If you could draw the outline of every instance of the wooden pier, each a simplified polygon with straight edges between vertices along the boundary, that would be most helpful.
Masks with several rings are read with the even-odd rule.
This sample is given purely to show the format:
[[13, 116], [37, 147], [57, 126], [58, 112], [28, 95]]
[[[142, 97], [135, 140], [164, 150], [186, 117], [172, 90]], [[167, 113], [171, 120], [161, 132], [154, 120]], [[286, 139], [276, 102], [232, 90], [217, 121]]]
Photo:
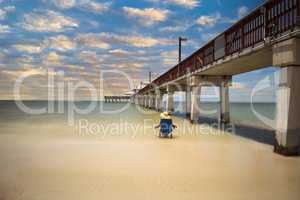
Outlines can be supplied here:
[[131, 100], [131, 96], [105, 96], [105, 103], [123, 103], [130, 102]]

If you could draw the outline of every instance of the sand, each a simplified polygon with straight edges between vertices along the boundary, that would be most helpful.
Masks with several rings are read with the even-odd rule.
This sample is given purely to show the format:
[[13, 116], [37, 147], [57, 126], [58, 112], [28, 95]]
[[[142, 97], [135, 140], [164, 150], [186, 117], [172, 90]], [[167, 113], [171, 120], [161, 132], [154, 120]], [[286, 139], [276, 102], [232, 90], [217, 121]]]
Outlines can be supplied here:
[[[27, 125], [23, 122], [2, 127], [0, 137], [0, 200], [13, 200], [17, 199], [32, 200], [86, 199], [93, 200], [126, 199], [130, 200], [141, 199], [163, 199], [182, 200], [186, 199], [225, 200], [246, 199], [277, 200], [298, 200], [300, 196], [300, 158], [289, 158], [274, 154], [271, 146], [232, 135], [182, 135], [176, 130], [174, 139], [158, 139], [154, 134], [141, 135], [134, 138], [129, 136], [112, 136], [103, 138], [93, 135], [84, 135], [72, 134], [73, 129], [66, 127], [57, 127], [55, 123]], [[182, 119], [176, 119], [177, 124]]]

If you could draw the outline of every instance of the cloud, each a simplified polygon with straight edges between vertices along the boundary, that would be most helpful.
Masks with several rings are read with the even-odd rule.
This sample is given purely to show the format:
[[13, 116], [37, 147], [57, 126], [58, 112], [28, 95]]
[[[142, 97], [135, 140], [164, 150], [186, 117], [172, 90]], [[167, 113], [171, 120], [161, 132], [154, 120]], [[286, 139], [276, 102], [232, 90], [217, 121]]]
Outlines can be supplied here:
[[101, 3], [91, 0], [52, 0], [51, 3], [55, 5], [57, 7], [63, 9], [68, 9], [75, 8], [82, 9], [88, 11], [90, 11], [96, 13], [101, 13], [108, 10], [111, 4], [112, 3]]
[[163, 59], [163, 63], [167, 65], [173, 65], [177, 64], [178, 55], [178, 51], [176, 50], [172, 50], [174, 51], [165, 51], [160, 53], [160, 55], [161, 55]]
[[123, 61], [121, 62], [115, 63], [111, 65], [113, 68], [118, 69], [126, 70], [131, 71], [135, 71], [141, 69], [144, 65], [144, 63], [143, 62], [127, 61]]
[[80, 44], [85, 46], [93, 48], [106, 49], [110, 48], [110, 44], [107, 43], [103, 41], [101, 37], [99, 35], [91, 33], [86, 33], [88, 34], [80, 34], [76, 37], [76, 41]]
[[99, 36], [101, 38], [105, 41], [112, 44], [123, 44], [138, 47], [150, 47], [158, 45], [163, 45], [174, 44], [174, 41], [169, 39], [161, 38], [157, 38], [149, 37], [138, 35], [119, 35], [112, 33], [108, 33], [102, 32], [104, 33], [100, 33]]
[[100, 13], [108, 10], [110, 6], [110, 3], [101, 3], [103, 4], [93, 1], [86, 1], [86, 3], [84, 3], [81, 5], [84, 9], [92, 11], [96, 13]]
[[98, 56], [96, 52], [92, 51], [83, 51], [78, 54], [78, 58], [84, 61], [85, 62], [92, 64], [98, 64], [102, 62], [104, 60], [102, 59]]
[[15, 77], [26, 76], [43, 75], [47, 74], [46, 73], [46, 70], [42, 68], [37, 68], [27, 67], [29, 68], [25, 68], [16, 70], [2, 70], [1, 73], [7, 75], [11, 76], [17, 78]]
[[249, 89], [246, 85], [240, 82], [234, 82], [232, 83], [230, 88], [232, 89], [236, 89], [243, 90]]
[[197, 18], [196, 23], [197, 24], [201, 26], [200, 29], [201, 30], [208, 27], [208, 28], [212, 28], [216, 26], [216, 24], [225, 23], [232, 24], [236, 22], [237, 20], [236, 18], [232, 18], [224, 16], [223, 16], [218, 12], [214, 13], [216, 14], [208, 15], [204, 15]]
[[31, 54], [35, 54], [40, 53], [42, 52], [44, 48], [43, 44], [33, 44], [27, 43], [29, 44], [16, 44], [12, 46], [18, 51], [27, 53]]
[[214, 27], [218, 22], [221, 18], [221, 14], [219, 13], [215, 13], [217, 14], [209, 15], [205, 15], [198, 17], [197, 21], [196, 19], [196, 24], [203, 26]]
[[113, 55], [121, 57], [124, 56], [133, 56], [144, 55], [145, 53], [146, 52], [141, 50], [135, 51], [129, 51], [121, 49], [111, 49], [113, 50], [109, 50], [109, 53]]
[[75, 42], [66, 36], [62, 35], [58, 35], [58, 36], [51, 37], [45, 41], [45, 42], [49, 48], [50, 48], [61, 51], [66, 51], [71, 50], [76, 48], [76, 42]]
[[168, 2], [176, 4], [182, 6], [186, 7], [191, 9], [199, 6], [200, 5], [200, 1], [196, 0], [165, 0]]
[[75, 7], [77, 5], [76, 0], [52, 0], [51, 3], [52, 3], [57, 7], [64, 9], [69, 9]]
[[110, 50], [109, 53], [117, 56], [124, 56], [132, 54], [131, 53], [131, 52], [121, 49], [112, 49], [114, 50]]
[[44, 62], [47, 66], [50, 65], [55, 65], [60, 64], [60, 59], [61, 61], [60, 57], [56, 52], [52, 51], [53, 52], [49, 52], [47, 56], [45, 57]]
[[246, 16], [249, 11], [248, 7], [244, 6], [242, 6], [238, 8], [238, 17], [239, 19], [245, 16]]
[[169, 13], [169, 12], [170, 11], [166, 10], [151, 8], [147, 8], [143, 9], [128, 7], [123, 7], [124, 12], [130, 17], [134, 17], [139, 18], [139, 23], [144, 26], [150, 26], [156, 23], [161, 22], [166, 20]]
[[6, 17], [8, 13], [16, 11], [15, 10], [15, 6], [5, 6], [7, 7], [0, 8], [0, 20], [4, 20]]
[[48, 10], [49, 11], [36, 11], [24, 15], [22, 24], [21, 24], [23, 28], [29, 31], [38, 32], [62, 32], [68, 30], [73, 29], [79, 26], [79, 22], [69, 17], [66, 17], [61, 14], [57, 12]]
[[194, 25], [192, 22], [192, 24], [188, 22], [179, 22], [182, 24], [178, 25], [170, 26], [163, 27], [158, 30], [161, 32], [183, 32], [187, 30]]
[[169, 39], [162, 38], [156, 39], [158, 38], [147, 37], [139, 35], [120, 35], [112, 33], [103, 32], [101, 33], [94, 33], [80, 34], [76, 37], [76, 41], [81, 44], [94, 48], [100, 48], [105, 49], [110, 48], [110, 45], [113, 44], [122, 45], [120, 44], [127, 45], [137, 47], [150, 47], [158, 45], [174, 44], [174, 41], [173, 41]]
[[10, 26], [6, 25], [1, 25], [0, 23], [0, 34], [3, 33], [9, 33], [11, 30]]
[[195, 8], [196, 7], [200, 6], [201, 1], [197, 0], [149, 0], [147, 1], [156, 2], [162, 2], [167, 3], [174, 4], [185, 7], [191, 9]]

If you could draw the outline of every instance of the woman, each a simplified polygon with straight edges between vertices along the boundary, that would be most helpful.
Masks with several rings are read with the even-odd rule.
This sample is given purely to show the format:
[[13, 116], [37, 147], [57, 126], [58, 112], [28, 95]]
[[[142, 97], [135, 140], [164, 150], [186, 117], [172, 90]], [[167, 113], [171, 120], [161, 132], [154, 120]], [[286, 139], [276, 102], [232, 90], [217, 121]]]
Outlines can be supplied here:
[[161, 120], [160, 118], [160, 124], [154, 128], [157, 128], [155, 129], [160, 128], [160, 132], [159, 137], [168, 137], [173, 138], [173, 137], [172, 133], [174, 128], [177, 128], [177, 126], [173, 124], [172, 118], [171, 117], [169, 113], [167, 112], [165, 112], [160, 115]]

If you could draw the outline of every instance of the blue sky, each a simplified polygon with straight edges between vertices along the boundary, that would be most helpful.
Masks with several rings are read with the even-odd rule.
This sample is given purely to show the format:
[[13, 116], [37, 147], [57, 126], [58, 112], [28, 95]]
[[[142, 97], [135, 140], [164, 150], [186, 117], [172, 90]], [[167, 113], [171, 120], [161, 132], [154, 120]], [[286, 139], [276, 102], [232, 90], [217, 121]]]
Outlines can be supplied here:
[[[147, 81], [148, 72], [152, 71], [155, 77], [164, 72], [176, 64], [177, 58], [177, 36], [184, 36], [189, 39], [183, 48], [183, 55], [187, 56], [202, 46], [218, 33], [222, 32], [237, 20], [265, 1], [261, 0], [138, 0], [111, 0], [107, 1], [95, 0], [0, 0], [0, 99], [13, 99], [13, 87], [18, 77], [23, 74], [32, 75], [23, 83], [21, 98], [26, 99], [47, 99], [47, 91], [49, 87], [45, 73], [50, 68], [54, 70], [56, 82], [75, 82], [82, 79], [87, 80], [98, 87], [99, 79], [98, 73], [105, 70], [119, 70], [129, 75], [136, 86], [142, 81]], [[276, 70], [272, 68], [234, 77], [235, 85], [231, 91], [231, 98], [235, 101], [241, 101], [249, 97], [249, 93], [256, 83], [266, 75], [272, 75]], [[124, 78], [120, 79], [114, 74], [107, 74], [104, 78], [105, 89], [103, 94], [122, 94], [128, 91], [129, 87]], [[274, 90], [270, 89], [262, 95], [257, 97], [259, 101], [274, 101]], [[88, 95], [87, 91], [83, 89], [78, 91], [80, 97]], [[63, 78], [58, 72], [64, 72]]]

